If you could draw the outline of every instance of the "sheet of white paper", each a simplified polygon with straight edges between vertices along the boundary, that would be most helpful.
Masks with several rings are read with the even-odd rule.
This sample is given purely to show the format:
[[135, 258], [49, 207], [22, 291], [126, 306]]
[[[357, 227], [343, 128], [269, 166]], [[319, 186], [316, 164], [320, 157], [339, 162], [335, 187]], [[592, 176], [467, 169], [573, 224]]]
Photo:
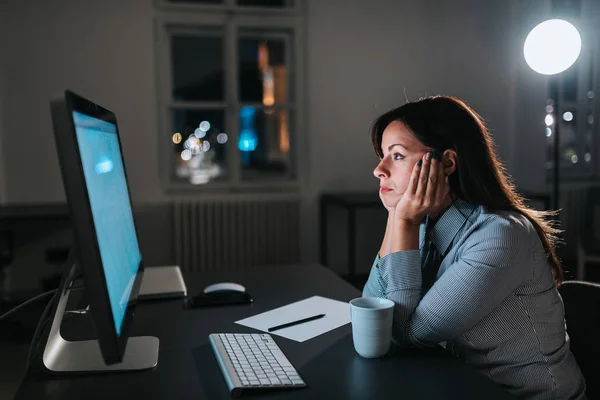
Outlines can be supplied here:
[[[302, 342], [337, 328], [350, 322], [350, 309], [348, 303], [318, 296], [314, 296], [309, 298], [238, 321], [236, 323], [275, 335]], [[310, 317], [319, 314], [326, 314], [323, 318], [282, 329], [272, 332], [268, 332], [268, 328], [294, 321]]]

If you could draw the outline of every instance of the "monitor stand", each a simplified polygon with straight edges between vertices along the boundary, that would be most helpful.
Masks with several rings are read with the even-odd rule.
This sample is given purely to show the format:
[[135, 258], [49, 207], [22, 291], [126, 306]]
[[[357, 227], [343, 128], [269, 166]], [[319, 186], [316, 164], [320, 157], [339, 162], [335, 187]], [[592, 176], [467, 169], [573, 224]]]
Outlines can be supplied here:
[[70, 291], [69, 285], [77, 269], [74, 263], [68, 274], [66, 282], [59, 295], [59, 300], [43, 355], [43, 364], [49, 371], [57, 373], [68, 373], [133, 371], [151, 369], [157, 365], [159, 344], [158, 338], [149, 336], [137, 337], [129, 337], [122, 362], [109, 365], [105, 364], [97, 340], [75, 341], [67, 341], [60, 335], [60, 328]]

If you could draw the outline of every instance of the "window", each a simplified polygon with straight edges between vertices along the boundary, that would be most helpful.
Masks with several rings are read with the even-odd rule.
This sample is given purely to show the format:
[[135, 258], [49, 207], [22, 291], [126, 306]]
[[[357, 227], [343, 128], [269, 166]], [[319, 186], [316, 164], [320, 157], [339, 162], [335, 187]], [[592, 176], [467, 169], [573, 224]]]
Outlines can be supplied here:
[[[567, 70], [551, 78], [548, 91], [549, 97], [546, 108], [545, 133], [547, 140], [547, 169], [553, 169], [553, 138], [557, 125], [560, 133], [559, 164], [561, 180], [584, 179], [600, 175], [598, 158], [600, 154], [598, 147], [600, 143], [597, 138], [597, 122], [595, 118], [598, 113], [598, 82], [597, 78], [600, 50], [591, 39], [597, 37], [598, 33], [597, 27], [581, 16], [595, 13], [588, 7], [593, 3], [583, 0], [552, 0], [550, 4], [552, 16], [559, 18], [567, 18], [577, 26], [582, 36], [582, 40], [591, 45], [583, 47], [578, 59], [574, 65]], [[550, 179], [552, 174], [547, 174]], [[556, 103], [557, 97], [560, 101]]]
[[161, 123], [160, 149], [163, 154], [161, 168], [164, 182], [169, 189], [208, 188], [294, 187], [298, 185], [299, 157], [300, 153], [301, 87], [302, 72], [299, 67], [298, 52], [301, 47], [302, 14], [299, 9], [298, 0], [161, 0], [156, 3], [159, 11], [157, 21], [160, 90], [159, 99], [159, 112]]
[[234, 0], [236, 1], [226, 0], [164, 0], [159, 2], [159, 6], [167, 4], [175, 5], [175, 4], [187, 6], [212, 5], [227, 7], [228, 9], [235, 8], [235, 6], [242, 7], [258, 7], [276, 9], [288, 9], [294, 7], [294, 1], [290, 0]]

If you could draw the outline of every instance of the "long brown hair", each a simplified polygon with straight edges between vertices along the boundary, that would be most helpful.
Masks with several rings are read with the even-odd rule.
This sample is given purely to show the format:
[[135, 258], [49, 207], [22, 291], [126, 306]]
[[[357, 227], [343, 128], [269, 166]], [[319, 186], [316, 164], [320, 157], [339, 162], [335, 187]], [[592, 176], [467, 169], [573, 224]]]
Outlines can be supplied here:
[[449, 176], [450, 191], [455, 198], [460, 198], [471, 203], [486, 206], [492, 211], [515, 211], [525, 216], [534, 226], [540, 238], [551, 266], [554, 280], [559, 285], [564, 278], [563, 269], [555, 249], [560, 231], [552, 225], [556, 211], [537, 211], [526, 206], [523, 198], [516, 190], [514, 183], [497, 157], [494, 150], [494, 143], [482, 119], [473, 109], [457, 98], [445, 96], [434, 96], [411, 102], [387, 112], [374, 121], [371, 131], [371, 138], [375, 151], [379, 157], [384, 157], [381, 146], [383, 131], [392, 121], [399, 121], [406, 125], [421, 143], [440, 152], [451, 149], [457, 152], [457, 171]]

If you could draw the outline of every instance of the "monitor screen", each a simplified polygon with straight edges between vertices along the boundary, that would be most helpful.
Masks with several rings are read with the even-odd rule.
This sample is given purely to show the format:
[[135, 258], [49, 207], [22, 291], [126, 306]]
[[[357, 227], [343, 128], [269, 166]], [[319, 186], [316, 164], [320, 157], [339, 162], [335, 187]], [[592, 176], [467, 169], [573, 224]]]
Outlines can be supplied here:
[[73, 120], [93, 218], [103, 268], [114, 322], [117, 334], [121, 336], [121, 330], [128, 303], [141, 260], [141, 255], [138, 244], [118, 137], [116, 125], [73, 110]]

